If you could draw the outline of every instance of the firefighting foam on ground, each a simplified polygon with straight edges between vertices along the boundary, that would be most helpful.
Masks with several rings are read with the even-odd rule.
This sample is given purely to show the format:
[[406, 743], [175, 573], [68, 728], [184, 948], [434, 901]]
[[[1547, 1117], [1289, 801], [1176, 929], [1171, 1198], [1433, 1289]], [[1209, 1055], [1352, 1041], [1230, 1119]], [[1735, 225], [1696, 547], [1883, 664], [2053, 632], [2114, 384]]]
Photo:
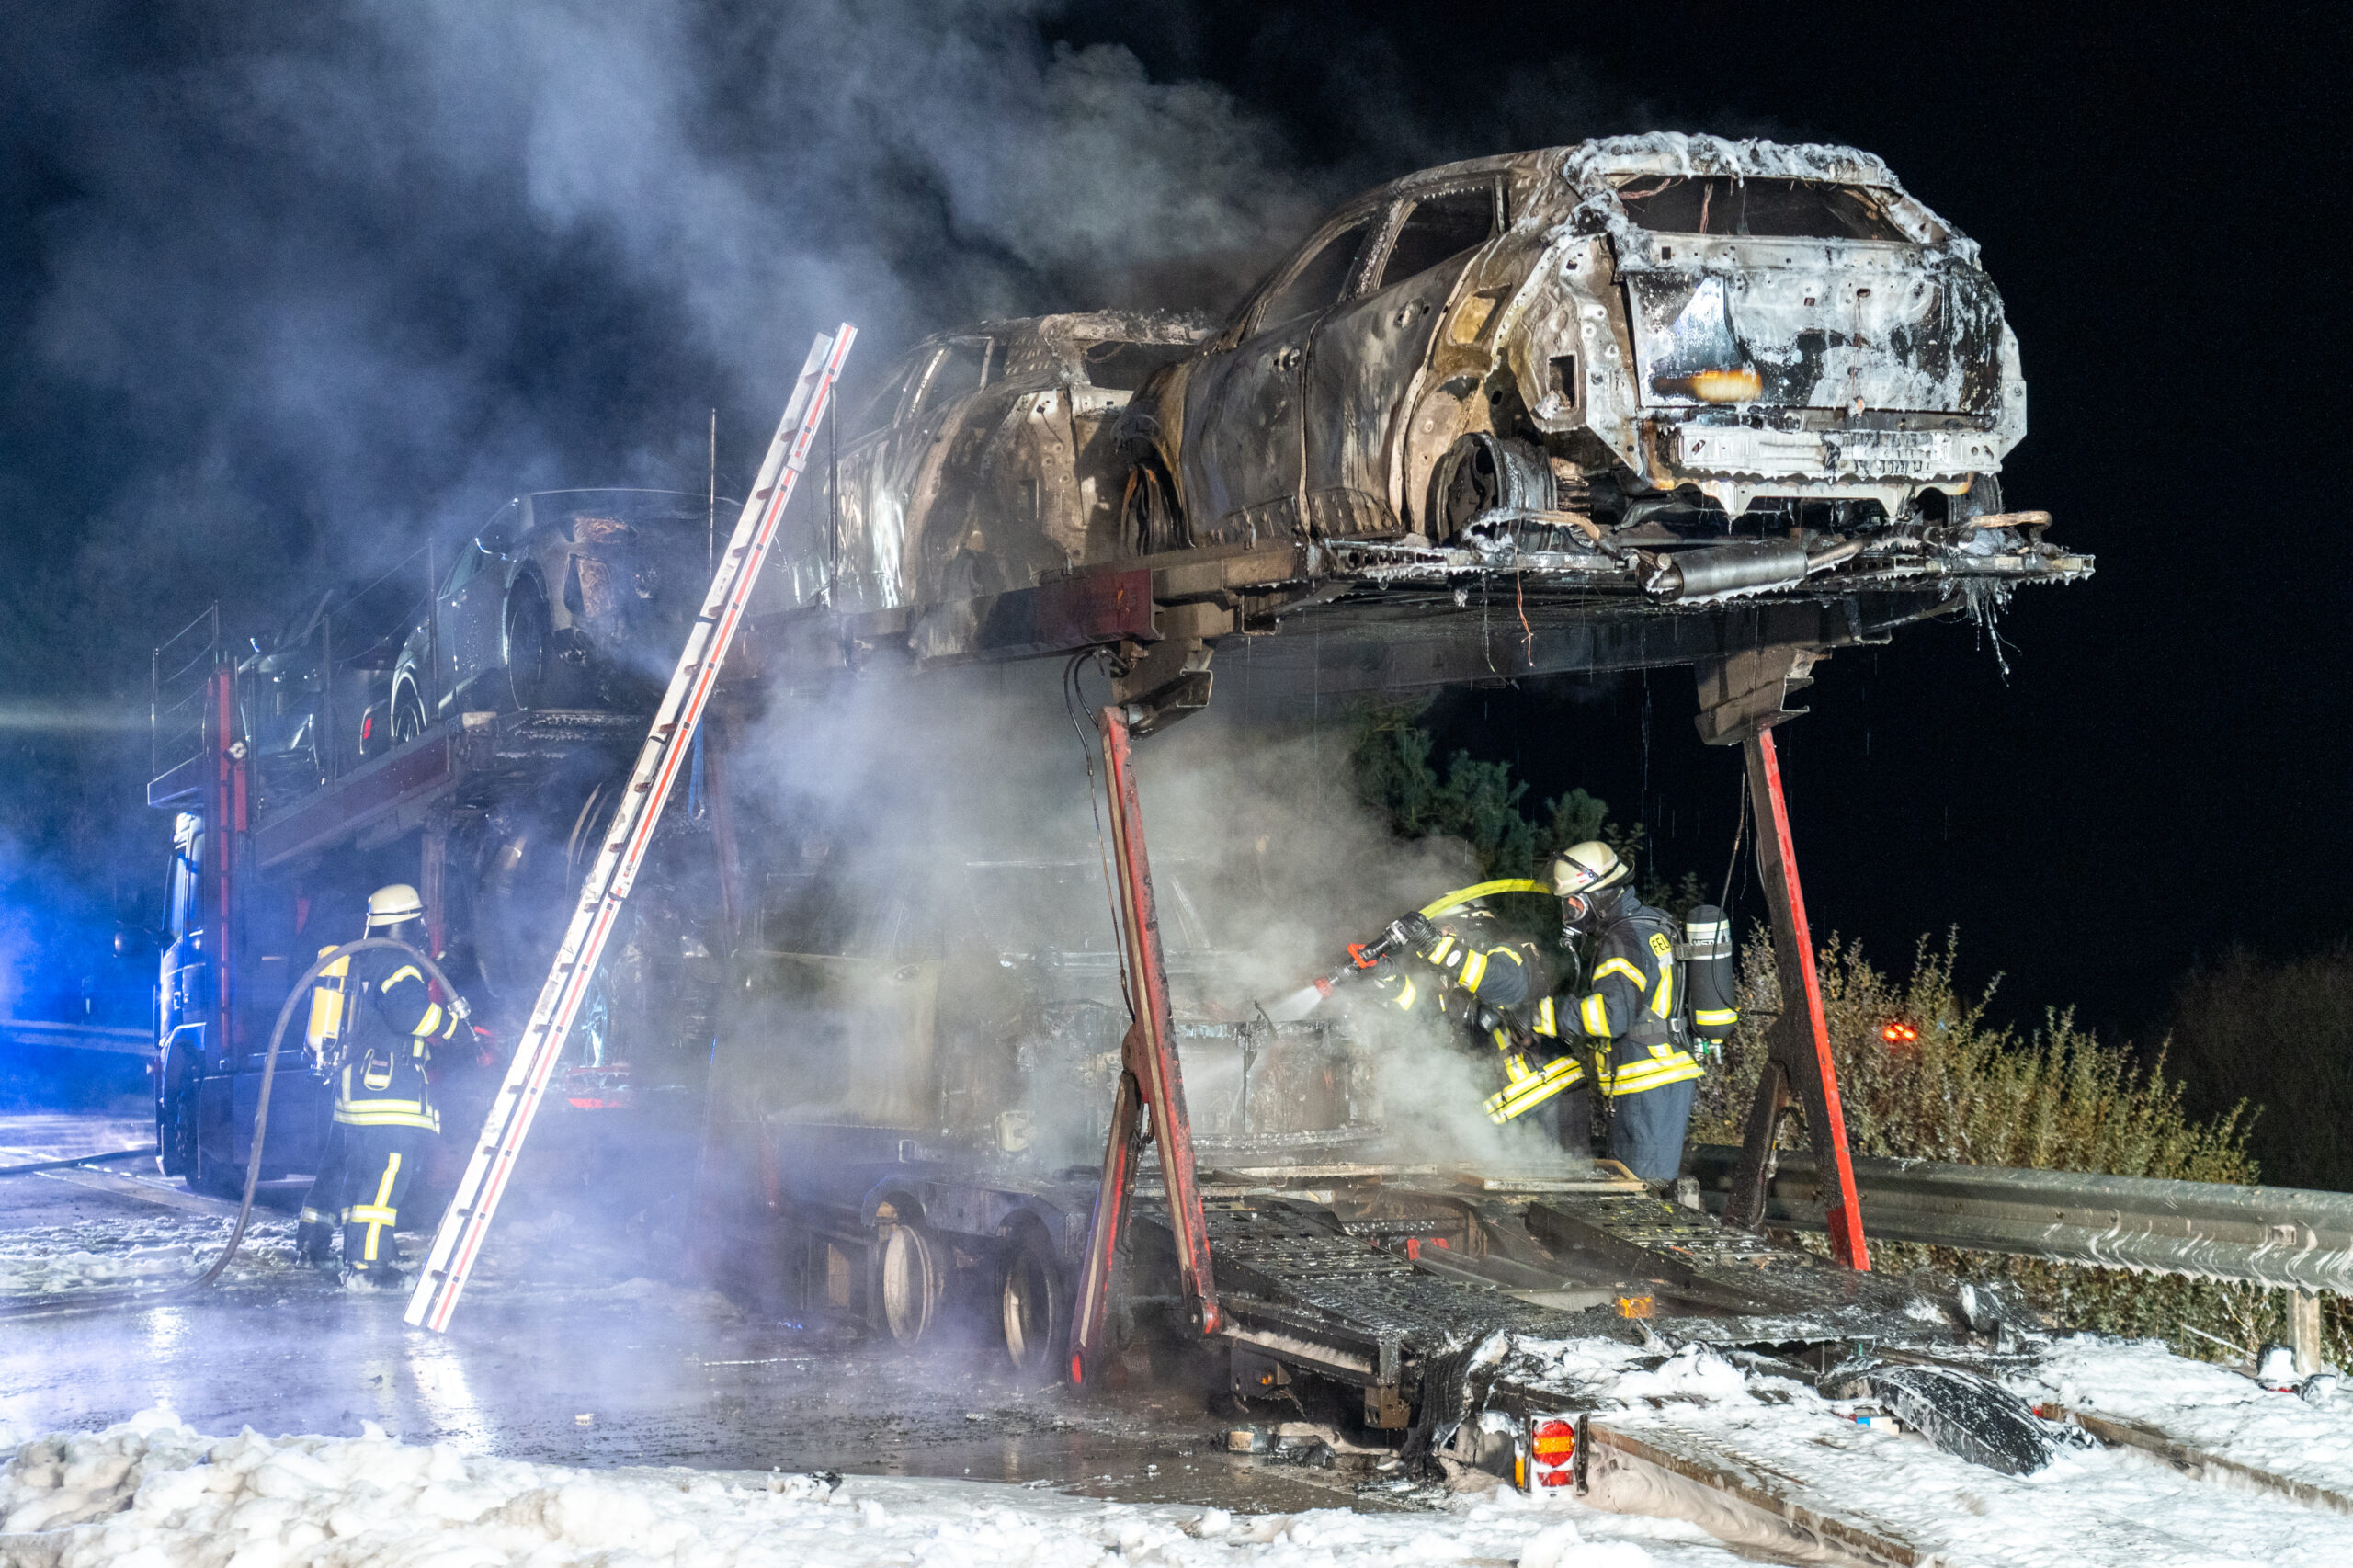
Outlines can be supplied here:
[[[1440, 161], [1326, 202], [1269, 175], [1254, 201], [1211, 199], [1247, 152], [1175, 170], [1151, 232], [1167, 271], [1033, 198], [1095, 188], [1075, 154], [950, 182], [1001, 194], [1061, 248], [991, 263], [1024, 284], [922, 292], [882, 237], [775, 269], [770, 215], [709, 181], [686, 234], [777, 296], [725, 356], [779, 392], [773, 438], [725, 453], [714, 408], [698, 474], [530, 470], [465, 525], [385, 530], [281, 605], [179, 605], [151, 642], [143, 797], [162, 918], [119, 944], [155, 981], [148, 1026], [12, 1017], [12, 1047], [136, 1059], [140, 1103], [0, 1110], [0, 1561], [30, 1564], [1000, 1562], [2033, 1565], [2341, 1562], [2353, 1553], [2353, 1408], [2325, 1355], [2321, 1296], [2353, 1288], [2353, 1198], [2296, 1189], [1869, 1156], [1851, 1146], [1790, 802], [1808, 782], [1780, 749], [1816, 667], [1961, 626], [1991, 650], [2016, 600], [2078, 601], [2097, 564], [2004, 466], [2028, 435], [2028, 357], [1978, 245], [1871, 152], [1819, 141], [1666, 130]], [[1739, 765], [1732, 862], [1667, 867], [1595, 809], [1512, 866], [1370, 805], [1348, 739], [1387, 707], [1548, 677], [1617, 675], [1689, 693], [1697, 737]], [[2229, 1365], [2091, 1333], [1972, 1263], [1999, 1256], [2288, 1291], [2287, 1335]], [[1182, 143], [1215, 115], [1097, 54], [1054, 54], [1044, 97], [1158, 107], [1112, 144]], [[638, 139], [572, 121], [571, 150], [662, 169], [665, 94], [629, 74]], [[1740, 1027], [1760, 1044], [1723, 1132], [1691, 1137], [1694, 1106]], [[1121, 309], [1000, 310], [1093, 269], [1118, 278]], [[609, 191], [577, 156], [538, 170], [541, 211]], [[734, 276], [681, 297], [695, 319], [755, 291]], [[643, 217], [615, 222], [632, 267], [662, 266]]]

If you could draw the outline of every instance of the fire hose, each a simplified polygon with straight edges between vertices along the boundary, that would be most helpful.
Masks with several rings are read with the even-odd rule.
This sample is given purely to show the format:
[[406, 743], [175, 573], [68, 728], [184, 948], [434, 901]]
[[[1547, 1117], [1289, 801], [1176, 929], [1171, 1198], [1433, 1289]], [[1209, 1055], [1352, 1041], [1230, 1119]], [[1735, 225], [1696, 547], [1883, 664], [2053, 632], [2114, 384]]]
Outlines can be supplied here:
[[248, 1226], [262, 1168], [269, 1109], [279, 1047], [298, 1003], [306, 998], [313, 984], [328, 968], [350, 955], [370, 949], [392, 949], [404, 954], [422, 967], [440, 990], [461, 1023], [471, 1013], [459, 992], [430, 957], [406, 943], [391, 937], [369, 937], [325, 950], [292, 985], [278, 1012], [265, 1056], [242, 1199], [232, 1233], [222, 1253], [201, 1275], [181, 1284], [159, 1288], [142, 1287], [91, 1292], [75, 1299], [0, 1307], [0, 1316], [33, 1315], [130, 1304], [197, 1292], [213, 1284], [235, 1256]]

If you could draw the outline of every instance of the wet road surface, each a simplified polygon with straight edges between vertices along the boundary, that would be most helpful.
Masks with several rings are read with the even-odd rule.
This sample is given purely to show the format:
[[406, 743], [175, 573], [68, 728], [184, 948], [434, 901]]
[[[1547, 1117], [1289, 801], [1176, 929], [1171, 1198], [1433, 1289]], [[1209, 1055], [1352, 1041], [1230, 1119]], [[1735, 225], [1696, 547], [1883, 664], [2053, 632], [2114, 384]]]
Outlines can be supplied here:
[[[205, 1294], [0, 1320], [0, 1420], [20, 1433], [98, 1427], [161, 1401], [201, 1431], [354, 1435], [369, 1421], [401, 1437], [520, 1460], [578, 1465], [659, 1465], [935, 1476], [1020, 1483], [1132, 1502], [1197, 1502], [1252, 1512], [1337, 1506], [1415, 1507], [1427, 1500], [1381, 1480], [1375, 1460], [1328, 1470], [1227, 1455], [1223, 1436], [1241, 1417], [1229, 1396], [1194, 1383], [1118, 1389], [1082, 1399], [1065, 1387], [1025, 1388], [978, 1325], [963, 1324], [937, 1350], [910, 1356], [846, 1327], [767, 1316], [666, 1273], [647, 1248], [568, 1215], [502, 1212], [485, 1264], [445, 1336], [403, 1324], [404, 1297], [355, 1296], [292, 1263], [290, 1214], [301, 1189], [277, 1187], [224, 1285]], [[218, 1252], [235, 1206], [197, 1198], [125, 1161], [102, 1176], [84, 1171], [0, 1179], [0, 1279], [22, 1304], [28, 1279], [43, 1281], [41, 1301], [71, 1303], [73, 1267], [103, 1283], [177, 1281]], [[140, 1124], [72, 1117], [0, 1117], [0, 1164], [132, 1146], [144, 1132]], [[413, 1256], [426, 1238], [402, 1238]]]

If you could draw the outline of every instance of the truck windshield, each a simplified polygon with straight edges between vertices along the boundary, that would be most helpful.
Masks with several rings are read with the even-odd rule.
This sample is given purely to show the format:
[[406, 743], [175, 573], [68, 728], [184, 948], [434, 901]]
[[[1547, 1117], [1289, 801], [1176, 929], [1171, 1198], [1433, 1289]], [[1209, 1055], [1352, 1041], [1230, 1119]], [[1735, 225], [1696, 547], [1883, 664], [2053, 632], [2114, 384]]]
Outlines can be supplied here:
[[1882, 194], [1869, 188], [1786, 178], [1727, 176], [1640, 176], [1619, 187], [1618, 197], [1631, 218], [1642, 227], [1655, 232], [1689, 234], [1905, 242], [1911, 239], [1888, 217]]

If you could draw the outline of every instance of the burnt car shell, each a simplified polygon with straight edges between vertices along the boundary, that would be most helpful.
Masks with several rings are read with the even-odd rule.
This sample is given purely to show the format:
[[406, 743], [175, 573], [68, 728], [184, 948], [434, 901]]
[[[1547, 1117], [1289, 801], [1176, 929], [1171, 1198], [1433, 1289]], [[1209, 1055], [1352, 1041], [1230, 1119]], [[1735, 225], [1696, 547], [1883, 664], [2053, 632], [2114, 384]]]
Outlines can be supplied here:
[[515, 498], [457, 551], [434, 596], [431, 611], [408, 631], [393, 677], [392, 712], [394, 738], [406, 740], [434, 722], [461, 711], [650, 708], [656, 699], [708, 587], [713, 542], [711, 502], [704, 495], [656, 490], [595, 489], [541, 492]]
[[837, 449], [825, 462], [829, 485], [762, 591], [770, 607], [826, 602], [840, 611], [881, 611], [957, 601], [1033, 585], [1048, 574], [1109, 560], [1121, 552], [1119, 520], [1129, 466], [1115, 449], [1115, 427], [1135, 389], [1155, 369], [1187, 353], [1207, 330], [1206, 324], [1180, 317], [1100, 312], [983, 323], [925, 339], [892, 367], [877, 391], [851, 403]]
[[1331, 217], [1201, 349], [1150, 383], [1131, 406], [1122, 439], [1171, 494], [1186, 543], [1247, 544], [1272, 538], [1453, 540], [1468, 519], [1498, 507], [1558, 514], [1607, 529], [1650, 520], [1717, 533], [1790, 530], [1813, 502], [1843, 526], [1870, 514], [1885, 524], [1996, 511], [2001, 458], [2024, 434], [2025, 388], [2016, 345], [1973, 244], [1908, 195], [1880, 159], [1851, 149], [1663, 134], [1614, 139], [1433, 168], [1363, 195]]

